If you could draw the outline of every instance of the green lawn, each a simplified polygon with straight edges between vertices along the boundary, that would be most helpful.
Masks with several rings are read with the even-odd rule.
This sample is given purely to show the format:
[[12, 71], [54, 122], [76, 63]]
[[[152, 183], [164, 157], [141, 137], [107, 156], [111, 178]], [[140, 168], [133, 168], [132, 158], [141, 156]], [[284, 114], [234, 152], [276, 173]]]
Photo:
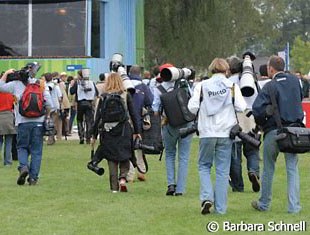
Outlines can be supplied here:
[[[282, 155], [278, 159], [273, 190], [273, 201], [271, 211], [265, 212], [258, 212], [251, 208], [250, 202], [258, 198], [259, 194], [252, 192], [244, 169], [245, 193], [233, 193], [229, 191], [228, 211], [226, 215], [218, 215], [212, 214], [204, 216], [200, 215], [199, 186], [199, 181], [197, 169], [197, 159], [198, 139], [193, 140], [187, 188], [187, 193], [181, 197], [165, 197], [166, 183], [164, 157], [162, 162], [158, 161], [158, 156], [148, 156], [149, 170], [146, 182], [136, 182], [128, 186], [129, 192], [125, 193], [112, 194], [109, 189], [107, 162], [102, 164], [106, 170], [105, 176], [100, 177], [86, 169], [86, 164], [90, 157], [90, 147], [86, 145], [79, 145], [77, 141], [63, 141], [53, 146], [44, 146], [44, 153], [39, 184], [33, 187], [16, 185], [17, 171], [17, 161], [11, 169], [0, 166], [0, 234], [45, 234], [123, 234], [127, 235], [136, 234], [208, 234], [206, 227], [209, 222], [214, 221], [218, 222], [220, 226], [218, 234], [240, 234], [241, 232], [223, 232], [222, 227], [224, 220], [236, 223], [261, 223], [267, 227], [269, 221], [292, 223], [303, 221], [310, 222], [309, 186], [310, 178], [310, 154], [300, 156], [301, 196], [302, 212], [296, 216], [287, 213], [286, 179], [285, 166]], [[247, 233], [243, 231], [242, 234], [275, 234], [267, 231]], [[309, 226], [304, 234], [309, 234]], [[295, 234], [290, 231], [283, 234]]]

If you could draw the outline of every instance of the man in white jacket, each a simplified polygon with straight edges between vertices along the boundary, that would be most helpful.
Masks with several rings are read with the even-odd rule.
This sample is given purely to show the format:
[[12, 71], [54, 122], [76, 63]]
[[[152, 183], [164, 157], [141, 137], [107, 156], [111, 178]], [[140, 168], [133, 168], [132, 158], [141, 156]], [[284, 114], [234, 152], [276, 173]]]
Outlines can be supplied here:
[[[191, 112], [198, 115], [198, 128], [200, 141], [199, 148], [199, 159], [198, 163], [199, 167], [200, 183], [201, 214], [206, 214], [210, 213], [210, 209], [214, 203], [214, 213], [225, 214], [227, 206], [227, 195], [231, 157], [232, 140], [229, 137], [231, 128], [237, 124], [237, 120], [235, 110], [243, 112], [246, 108], [246, 104], [243, 98], [239, 87], [225, 77], [229, 67], [225, 59], [215, 58], [209, 67], [209, 71], [213, 74], [211, 78], [196, 85], [193, 95], [189, 102], [188, 107]], [[216, 180], [214, 190], [211, 180], [211, 169], [214, 160], [216, 168]]]

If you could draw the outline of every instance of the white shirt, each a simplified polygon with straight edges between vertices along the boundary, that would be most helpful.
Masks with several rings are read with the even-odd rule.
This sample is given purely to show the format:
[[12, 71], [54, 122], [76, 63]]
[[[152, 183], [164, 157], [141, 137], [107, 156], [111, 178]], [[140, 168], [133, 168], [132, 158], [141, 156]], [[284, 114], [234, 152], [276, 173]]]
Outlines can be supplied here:
[[203, 98], [201, 102], [200, 101], [201, 90], [204, 90], [204, 87], [210, 87], [211, 83], [213, 85], [218, 82], [223, 82], [227, 87], [232, 89], [234, 83], [227, 79], [224, 74], [214, 74], [210, 79], [202, 81], [195, 86], [194, 93], [190, 100], [189, 99], [188, 107], [191, 112], [195, 114], [199, 111], [198, 118], [198, 129], [200, 138], [213, 137], [228, 137], [231, 129], [237, 122], [235, 110], [242, 112], [246, 109], [246, 103], [241, 93], [239, 86], [237, 85], [234, 86], [234, 105], [232, 102], [223, 104], [224, 106], [219, 109], [214, 115], [207, 115], [209, 109], [207, 105], [208, 94], [203, 94]]

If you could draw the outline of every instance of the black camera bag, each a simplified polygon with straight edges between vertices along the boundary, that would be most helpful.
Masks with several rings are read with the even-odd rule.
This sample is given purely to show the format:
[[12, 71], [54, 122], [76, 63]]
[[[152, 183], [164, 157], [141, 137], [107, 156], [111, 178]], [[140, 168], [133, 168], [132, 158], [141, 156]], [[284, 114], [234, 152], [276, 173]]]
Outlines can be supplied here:
[[283, 127], [281, 120], [279, 111], [275, 96], [275, 93], [271, 91], [271, 87], [268, 92], [271, 98], [272, 106], [276, 123], [278, 128], [276, 140], [279, 148], [280, 152], [289, 153], [305, 153], [309, 151], [310, 151], [310, 128], [305, 128], [303, 123], [293, 123], [286, 127]]
[[297, 127], [283, 127], [278, 130], [277, 135], [277, 142], [280, 152], [295, 153], [304, 153], [310, 151], [310, 130], [309, 128]]
[[161, 154], [164, 148], [162, 139], [161, 130], [161, 119], [159, 115], [155, 116], [153, 111], [149, 112], [151, 126], [150, 127], [148, 130], [143, 130], [142, 135], [142, 140], [143, 144], [148, 146], [152, 146], [154, 147], [154, 151], [148, 149], [144, 149], [143, 152], [146, 154]]
[[163, 108], [168, 120], [168, 123], [173, 127], [178, 127], [194, 120], [196, 116], [190, 112], [187, 106], [190, 98], [190, 96], [186, 88], [175, 88], [171, 91], [167, 92], [164, 87], [162, 85], [158, 86], [158, 88], [161, 92], [162, 93], [160, 97]]

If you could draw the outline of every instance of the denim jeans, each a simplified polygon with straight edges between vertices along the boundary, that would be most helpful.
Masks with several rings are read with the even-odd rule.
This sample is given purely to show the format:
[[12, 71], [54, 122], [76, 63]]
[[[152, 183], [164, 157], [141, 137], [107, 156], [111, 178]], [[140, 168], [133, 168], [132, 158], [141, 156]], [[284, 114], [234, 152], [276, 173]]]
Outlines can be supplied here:
[[[168, 185], [172, 185], [176, 184], [176, 193], [183, 193], [185, 192], [187, 176], [188, 172], [188, 163], [190, 155], [190, 147], [192, 138], [192, 134], [184, 138], [180, 138], [178, 133], [179, 128], [171, 127], [168, 123], [168, 125], [163, 126], [162, 133], [165, 147], [166, 165], [167, 181]], [[176, 173], [176, 160], [177, 148], [178, 150], [178, 169]], [[192, 124], [189, 124], [182, 127], [190, 126]], [[177, 182], [175, 178], [177, 174]]]
[[3, 155], [4, 165], [11, 165], [12, 163], [12, 154], [11, 149], [12, 151], [12, 145], [13, 135], [0, 135], [0, 152], [4, 141], [4, 150]]
[[231, 183], [232, 189], [238, 191], [242, 191], [244, 190], [244, 186], [242, 174], [242, 147], [243, 149], [243, 155], [246, 157], [247, 161], [247, 167], [248, 173], [255, 173], [255, 174], [259, 179], [259, 170], [260, 172], [259, 163], [259, 150], [253, 149], [248, 150], [242, 146], [244, 146], [241, 141], [237, 142], [234, 142], [232, 148], [232, 152], [231, 157], [232, 155], [230, 171]]
[[[259, 199], [258, 204], [259, 209], [264, 210], [268, 210], [271, 203], [272, 193], [272, 186], [274, 173], [275, 169], [275, 165], [279, 152], [278, 146], [275, 138], [277, 130], [272, 130], [265, 135], [264, 143], [263, 160], [264, 165], [263, 169], [262, 180], [262, 186], [261, 195]], [[301, 210], [300, 201], [300, 186], [298, 166], [298, 157], [296, 154], [288, 153], [284, 153], [285, 161], [286, 165], [287, 179], [288, 213], [297, 213]]]
[[[208, 200], [214, 203], [215, 212], [221, 214], [225, 214], [227, 207], [227, 199], [229, 176], [229, 172], [231, 160], [232, 139], [228, 138], [201, 138], [199, 145], [199, 154], [198, 167], [200, 179], [200, 198], [201, 202]], [[213, 161], [215, 165], [215, 170], [216, 176], [214, 188], [211, 179], [211, 168], [213, 165]]]
[[[27, 123], [22, 123], [18, 125], [17, 134], [17, 149], [18, 153], [19, 165], [18, 169], [20, 170], [23, 168], [28, 168], [29, 172], [29, 177], [37, 181], [39, 175], [42, 157], [43, 141], [43, 123], [37, 122], [29, 122]], [[30, 165], [28, 162], [28, 158], [30, 154], [31, 156]]]
[[233, 190], [234, 191], [244, 192], [244, 184], [242, 174], [242, 165], [241, 167], [242, 159], [242, 142], [240, 141], [236, 142], [233, 142], [232, 147], [231, 157], [230, 174], [230, 180], [231, 178], [230, 184]]

